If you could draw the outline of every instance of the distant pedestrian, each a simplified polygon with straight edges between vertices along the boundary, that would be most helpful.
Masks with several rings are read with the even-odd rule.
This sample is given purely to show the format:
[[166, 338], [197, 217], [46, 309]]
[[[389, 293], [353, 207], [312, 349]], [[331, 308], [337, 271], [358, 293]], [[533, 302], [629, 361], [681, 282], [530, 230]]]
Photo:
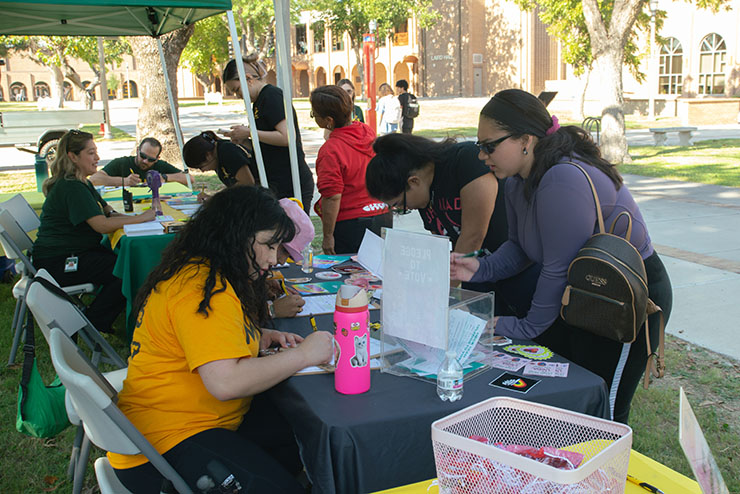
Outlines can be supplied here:
[[416, 96], [409, 92], [408, 91], [409, 86], [407, 80], [401, 79], [396, 82], [396, 92], [401, 108], [401, 132], [405, 134], [411, 134], [413, 130], [414, 120], [419, 114], [419, 105]]
[[383, 135], [397, 132], [399, 123], [401, 119], [401, 108], [398, 99], [394, 96], [393, 91], [389, 84], [383, 83], [379, 88], [379, 93], [381, 97], [377, 103], [376, 111], [379, 119], [378, 134]]

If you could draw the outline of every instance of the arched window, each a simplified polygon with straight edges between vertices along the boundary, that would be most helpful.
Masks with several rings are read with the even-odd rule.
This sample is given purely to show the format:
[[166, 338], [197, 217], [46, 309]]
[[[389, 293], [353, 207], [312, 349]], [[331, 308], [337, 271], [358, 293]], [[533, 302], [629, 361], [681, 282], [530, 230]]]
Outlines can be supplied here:
[[51, 92], [49, 87], [47, 83], [43, 82], [38, 82], [34, 84], [34, 89], [35, 99], [37, 100], [43, 97], [50, 97]]
[[123, 98], [138, 98], [138, 90], [137, 85], [134, 80], [129, 80], [124, 82], [123, 87]]
[[700, 47], [700, 56], [698, 90], [698, 94], [723, 94], [725, 90], [726, 46], [724, 39], [719, 35], [715, 33], [711, 33], [702, 40]]
[[678, 39], [672, 37], [667, 39], [665, 44], [661, 46], [660, 55], [659, 80], [659, 94], [682, 94], [683, 60], [683, 49]]
[[9, 101], [27, 101], [27, 93], [26, 88], [24, 84], [19, 82], [15, 82], [10, 85], [9, 90]]

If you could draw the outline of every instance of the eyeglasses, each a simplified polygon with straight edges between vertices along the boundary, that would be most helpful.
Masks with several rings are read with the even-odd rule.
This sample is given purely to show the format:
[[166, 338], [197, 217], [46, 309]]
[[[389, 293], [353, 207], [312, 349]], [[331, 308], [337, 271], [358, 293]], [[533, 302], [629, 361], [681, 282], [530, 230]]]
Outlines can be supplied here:
[[139, 151], [139, 157], [143, 160], [153, 163], [154, 163], [159, 160], [158, 159], [157, 157], [154, 158], [150, 157], [143, 152], [141, 151]]
[[481, 141], [476, 142], [476, 146], [478, 147], [479, 151], [489, 156], [494, 153], [497, 146], [507, 139], [513, 136], [513, 134], [509, 134], [507, 135], [495, 140], [486, 142], [479, 142]]
[[315, 118], [315, 115], [313, 110], [310, 110], [310, 114], [309, 112], [310, 118]]
[[402, 207], [399, 208], [397, 204], [395, 205], [389, 205], [389, 208], [393, 214], [400, 215], [405, 215], [413, 212], [409, 209], [407, 207], [406, 188], [403, 192]]

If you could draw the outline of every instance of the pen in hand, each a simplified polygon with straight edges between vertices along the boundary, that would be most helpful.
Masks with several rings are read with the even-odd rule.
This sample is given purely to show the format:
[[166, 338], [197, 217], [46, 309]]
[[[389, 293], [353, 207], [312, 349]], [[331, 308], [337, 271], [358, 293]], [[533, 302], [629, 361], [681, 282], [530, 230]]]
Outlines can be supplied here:
[[465, 254], [461, 256], [462, 258], [481, 257], [487, 255], [491, 254], [489, 253], [491, 252], [484, 248], [483, 249], [479, 249], [475, 251]]
[[633, 483], [654, 494], [664, 494], [664, 492], [656, 487], [652, 485], [635, 478], [634, 476], [627, 475], [627, 480]]

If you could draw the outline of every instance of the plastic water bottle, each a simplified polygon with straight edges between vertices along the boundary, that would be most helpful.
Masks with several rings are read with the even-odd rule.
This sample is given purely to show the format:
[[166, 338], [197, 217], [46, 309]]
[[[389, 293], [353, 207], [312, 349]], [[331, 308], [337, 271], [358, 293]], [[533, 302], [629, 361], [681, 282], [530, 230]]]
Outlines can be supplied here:
[[456, 353], [453, 351], [447, 351], [446, 356], [439, 368], [437, 372], [437, 394], [442, 401], [448, 401], [453, 402], [462, 398], [463, 394], [463, 369], [456, 358]]
[[302, 250], [303, 261], [302, 262], [302, 271], [305, 273], [313, 273], [313, 249], [310, 243]]

